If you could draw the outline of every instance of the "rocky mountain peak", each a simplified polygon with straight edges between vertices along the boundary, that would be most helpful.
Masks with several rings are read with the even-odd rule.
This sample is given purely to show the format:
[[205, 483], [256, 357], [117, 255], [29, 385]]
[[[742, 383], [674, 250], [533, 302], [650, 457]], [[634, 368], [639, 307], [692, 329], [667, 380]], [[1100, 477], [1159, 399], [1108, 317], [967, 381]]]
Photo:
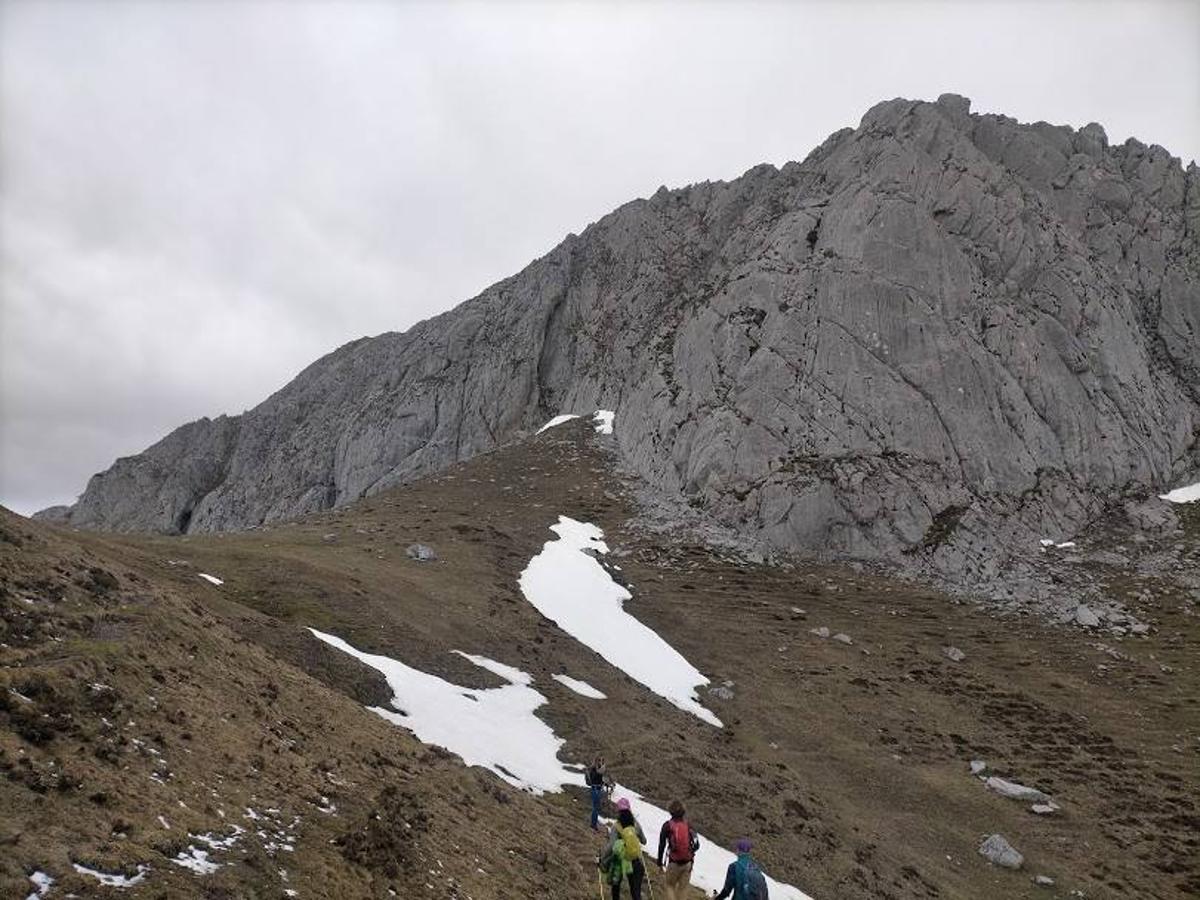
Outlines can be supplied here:
[[933, 102], [892, 99], [870, 108], [857, 128], [838, 131], [800, 163], [755, 167], [733, 182], [703, 182], [626, 204], [473, 300], [409, 330], [354, 342], [313, 364], [284, 389], [240, 417], [196, 421], [94, 478], [70, 514], [71, 524], [89, 528], [173, 532], [239, 529], [340, 505], [517, 439], [560, 412], [617, 409], [617, 444], [626, 464], [659, 492], [773, 550], [886, 562], [997, 591], [1011, 589], [1010, 549], [1046, 535], [1069, 536], [1138, 498], [1194, 474], [1200, 464], [1200, 254], [1196, 242], [1200, 195], [1195, 172], [1163, 149], [1131, 140], [1111, 147], [1101, 126], [1067, 127], [971, 113], [969, 99], [946, 93]]

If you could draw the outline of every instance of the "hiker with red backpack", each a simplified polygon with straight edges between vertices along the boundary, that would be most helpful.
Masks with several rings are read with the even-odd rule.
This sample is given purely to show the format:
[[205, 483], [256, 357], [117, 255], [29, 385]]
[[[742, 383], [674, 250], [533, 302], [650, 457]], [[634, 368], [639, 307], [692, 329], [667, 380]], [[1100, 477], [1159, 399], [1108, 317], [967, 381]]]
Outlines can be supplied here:
[[737, 859], [728, 866], [724, 885], [720, 892], [714, 892], [714, 900], [725, 900], [730, 897], [734, 900], [768, 900], [768, 891], [765, 878], [760, 867], [750, 856], [751, 842], [743, 837], [736, 844]]
[[[680, 800], [673, 800], [669, 806], [670, 819], [665, 822], [660, 830], [657, 860], [660, 869], [665, 869], [666, 895], [668, 900], [684, 900], [689, 885], [695, 854], [699, 847], [699, 840], [685, 817], [685, 810]], [[664, 860], [665, 851], [669, 858]]]

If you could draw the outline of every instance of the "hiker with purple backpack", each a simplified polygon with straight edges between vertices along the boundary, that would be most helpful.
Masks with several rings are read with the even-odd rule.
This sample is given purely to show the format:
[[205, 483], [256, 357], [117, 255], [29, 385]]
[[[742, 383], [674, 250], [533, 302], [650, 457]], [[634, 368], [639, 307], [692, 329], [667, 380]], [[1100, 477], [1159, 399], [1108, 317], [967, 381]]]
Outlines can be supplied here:
[[765, 877], [757, 863], [750, 857], [751, 843], [746, 837], [736, 842], [737, 859], [728, 866], [724, 885], [720, 892], [714, 892], [714, 900], [725, 900], [730, 897], [734, 900], [768, 900], [768, 891]]

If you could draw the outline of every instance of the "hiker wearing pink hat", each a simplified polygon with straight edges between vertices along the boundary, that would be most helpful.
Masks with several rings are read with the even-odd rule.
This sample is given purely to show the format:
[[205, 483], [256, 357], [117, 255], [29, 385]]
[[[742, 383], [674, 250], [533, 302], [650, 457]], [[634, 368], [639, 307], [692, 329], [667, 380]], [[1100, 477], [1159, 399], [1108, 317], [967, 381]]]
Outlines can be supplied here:
[[620, 900], [622, 880], [628, 880], [631, 900], [641, 900], [641, 892], [646, 873], [642, 855], [646, 839], [643, 831], [632, 812], [629, 798], [621, 797], [616, 802], [617, 816], [609, 835], [607, 846], [599, 861], [600, 868], [608, 873], [612, 900]]

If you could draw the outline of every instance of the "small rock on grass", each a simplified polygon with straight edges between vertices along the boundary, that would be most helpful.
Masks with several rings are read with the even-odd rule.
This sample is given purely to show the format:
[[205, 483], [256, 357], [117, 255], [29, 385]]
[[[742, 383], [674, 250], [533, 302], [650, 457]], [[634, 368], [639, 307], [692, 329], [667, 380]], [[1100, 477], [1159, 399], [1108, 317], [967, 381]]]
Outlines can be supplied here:
[[971, 774], [976, 776], [981, 775], [986, 772], [988, 767], [986, 762], [982, 760], [971, 760], [969, 764]]
[[1018, 869], [1022, 867], [1024, 859], [1022, 854], [1018, 851], [1000, 834], [993, 834], [984, 841], [979, 848], [979, 853], [994, 864], [1005, 868]]
[[820, 638], [829, 638], [831, 633], [829, 628], [825, 626], [821, 626], [816, 628], [810, 629], [810, 632]]
[[952, 646], [946, 646], [942, 648], [943, 655], [954, 662], [962, 662], [965, 658], [965, 653], [959, 648]]
[[1062, 808], [1052, 800], [1049, 800], [1044, 803], [1036, 803], [1031, 806], [1031, 810], [1034, 814], [1041, 815], [1050, 815], [1059, 811]]
[[1054, 885], [1055, 883], [1054, 879], [1044, 875], [1037, 875], [1032, 880], [1035, 885], [1048, 887]]
[[853, 641], [851, 637], [844, 633], [840, 633], [833, 635], [833, 640], [848, 645], [852, 645]]
[[1050, 802], [1050, 796], [1037, 789], [1029, 787], [994, 776], [985, 779], [985, 784], [987, 788], [1001, 795], [1012, 799], [1041, 803]]
[[419, 543], [415, 543], [408, 546], [406, 550], [407, 556], [412, 559], [423, 562], [437, 560], [437, 555], [432, 547]]

